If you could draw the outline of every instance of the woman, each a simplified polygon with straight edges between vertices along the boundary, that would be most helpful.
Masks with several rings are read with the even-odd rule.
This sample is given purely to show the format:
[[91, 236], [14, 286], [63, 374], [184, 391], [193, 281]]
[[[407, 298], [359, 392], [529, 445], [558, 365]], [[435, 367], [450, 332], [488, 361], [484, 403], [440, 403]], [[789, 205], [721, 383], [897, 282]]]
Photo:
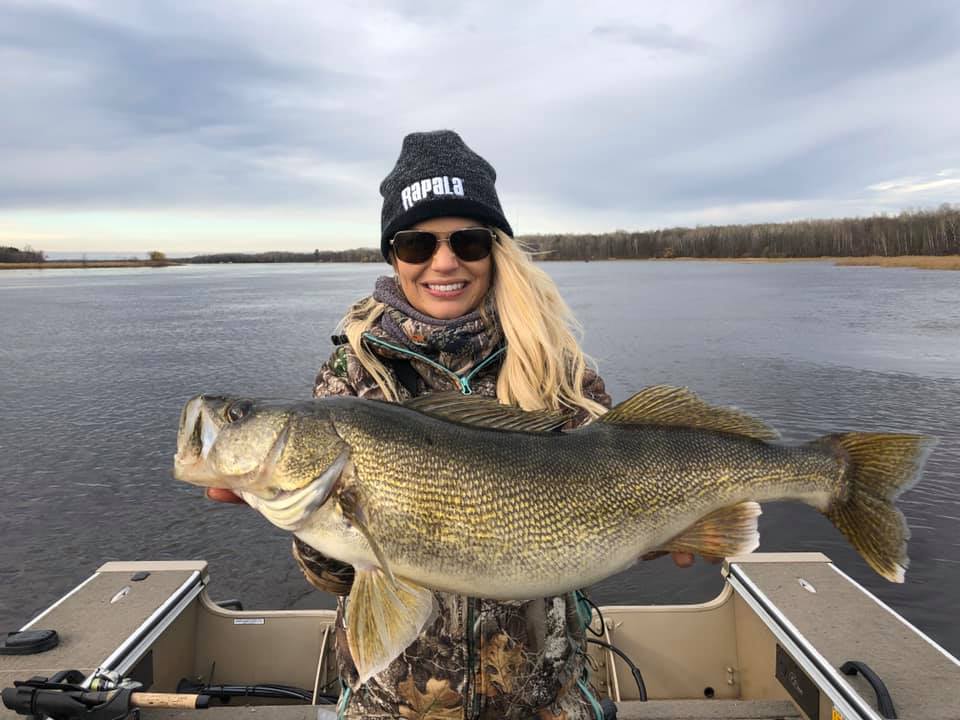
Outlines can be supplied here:
[[[604, 412], [611, 403], [600, 378], [588, 367], [571, 330], [572, 318], [553, 283], [516, 244], [495, 192], [495, 170], [451, 131], [407, 135], [395, 168], [380, 185], [383, 198], [381, 249], [395, 276], [379, 278], [372, 295], [353, 306], [343, 321], [341, 342], [317, 376], [314, 395], [351, 395], [397, 402], [426, 392], [456, 390], [488, 396], [528, 409], [569, 409], [574, 415], [568, 426], [575, 427]], [[341, 676], [352, 692], [345, 704], [347, 717], [499, 717], [595, 717], [585, 683], [584, 630], [573, 595], [521, 603], [491, 601], [437, 593], [439, 614], [418, 640], [383, 672], [358, 688], [343, 625], [345, 600], [339, 602], [337, 642]], [[349, 592], [352, 569], [323, 557], [297, 540], [293, 552], [313, 585], [342, 595]]]
[[[396, 165], [380, 186], [383, 198], [381, 250], [395, 275], [378, 279], [372, 295], [353, 305], [342, 322], [336, 349], [317, 374], [314, 396], [347, 395], [397, 402], [428, 392], [456, 390], [492, 397], [528, 409], [563, 409], [572, 413], [567, 428], [579, 427], [611, 407], [602, 379], [588, 366], [573, 332], [574, 320], [552, 281], [515, 242], [495, 191], [495, 170], [450, 130], [407, 135]], [[338, 664], [345, 688], [340, 707], [347, 718], [595, 718], [598, 708], [587, 685], [584, 626], [575, 594], [523, 602], [503, 602], [436, 593], [439, 613], [418, 639], [384, 671], [361, 685], [347, 647], [344, 614], [353, 576], [352, 567], [325, 557], [296, 539], [293, 552], [310, 584], [340, 596], [337, 619]]]

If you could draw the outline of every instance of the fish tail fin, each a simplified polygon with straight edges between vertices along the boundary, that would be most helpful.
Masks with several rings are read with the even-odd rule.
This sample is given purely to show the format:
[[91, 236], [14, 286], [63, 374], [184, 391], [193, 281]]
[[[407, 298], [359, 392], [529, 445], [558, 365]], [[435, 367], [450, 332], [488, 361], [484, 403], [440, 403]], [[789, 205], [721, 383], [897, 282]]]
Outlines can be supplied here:
[[935, 441], [925, 436], [906, 434], [876, 433], [848, 433], [828, 436], [819, 441], [833, 445], [841, 459], [847, 464], [844, 474], [844, 492], [824, 513], [875, 571], [888, 580], [902, 583], [908, 566], [907, 543], [910, 533], [904, 516], [894, 503], [897, 497], [917, 482], [926, 459]]

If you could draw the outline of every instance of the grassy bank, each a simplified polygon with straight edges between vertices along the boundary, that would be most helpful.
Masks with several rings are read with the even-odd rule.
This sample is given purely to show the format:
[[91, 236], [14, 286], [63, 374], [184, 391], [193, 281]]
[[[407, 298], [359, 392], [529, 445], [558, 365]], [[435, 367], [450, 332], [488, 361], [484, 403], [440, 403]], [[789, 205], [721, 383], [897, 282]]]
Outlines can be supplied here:
[[667, 261], [698, 261], [746, 263], [786, 263], [819, 262], [832, 261], [835, 266], [862, 266], [912, 268], [938, 270], [960, 270], [960, 255], [932, 256], [913, 255], [911, 256], [892, 256], [834, 257], [829, 256], [809, 258], [755, 258], [751, 257], [733, 258], [698, 258], [692, 257], [672, 258]]
[[0, 270], [7, 269], [69, 269], [92, 268], [121, 268], [144, 267], [164, 267], [184, 264], [179, 262], [165, 261], [135, 260], [110, 260], [108, 261], [47, 261], [40, 263], [0, 263]]
[[923, 269], [944, 270], [960, 270], [960, 255], [951, 255], [947, 256], [907, 256], [885, 257], [881, 256], [851, 257], [840, 258], [835, 261], [835, 265], [846, 266], [906, 267]]

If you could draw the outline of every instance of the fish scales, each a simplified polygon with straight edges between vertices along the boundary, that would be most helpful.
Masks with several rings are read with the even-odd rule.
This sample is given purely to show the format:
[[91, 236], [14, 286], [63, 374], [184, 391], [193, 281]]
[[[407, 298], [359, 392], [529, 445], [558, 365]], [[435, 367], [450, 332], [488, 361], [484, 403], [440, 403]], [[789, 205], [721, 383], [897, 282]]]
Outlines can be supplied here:
[[[415, 424], [405, 421], [403, 407], [371, 404], [368, 412], [353, 412], [333, 419], [334, 427], [351, 449], [360, 504], [377, 509], [367, 526], [392, 560], [394, 571], [406, 575], [429, 561], [445, 577], [471, 578], [485, 592], [516, 593], [518, 584], [536, 595], [542, 581], [556, 582], [558, 574], [568, 578], [573, 587], [589, 584], [596, 578], [576, 571], [602, 560], [606, 571], [610, 547], [624, 547], [623, 564], [629, 564], [641, 548], [666, 542], [710, 509], [754, 499], [825, 496], [836, 492], [840, 465], [828, 449], [780, 446], [718, 432], [597, 424], [567, 435], [506, 432], [473, 428], [424, 416]], [[457, 464], [449, 463], [451, 449], [456, 449]], [[413, 536], [408, 530], [412, 521], [419, 531]]]

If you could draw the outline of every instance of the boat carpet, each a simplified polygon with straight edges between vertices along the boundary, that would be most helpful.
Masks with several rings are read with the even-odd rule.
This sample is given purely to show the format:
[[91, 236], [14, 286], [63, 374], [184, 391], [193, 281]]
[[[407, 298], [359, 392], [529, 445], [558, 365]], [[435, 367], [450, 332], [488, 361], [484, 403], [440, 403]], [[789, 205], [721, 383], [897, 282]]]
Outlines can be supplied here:
[[[82, 592], [75, 592], [66, 596], [37, 621], [28, 624], [33, 629], [55, 629], [59, 636], [59, 646], [40, 654], [3, 656], [0, 674], [0, 687], [8, 687], [15, 680], [22, 680], [34, 676], [48, 676], [67, 668], [76, 669], [86, 675], [92, 672], [190, 578], [195, 570], [189, 569], [154, 570], [144, 581], [132, 582], [130, 572], [99, 572], [84, 582]], [[121, 601], [110, 602], [126, 587], [126, 594]]]
[[[830, 563], [780, 563], [744, 562], [741, 567], [752, 581], [832, 667], [838, 668], [849, 660], [865, 662], [885, 683], [900, 718], [904, 720], [957, 720], [960, 716], [957, 687], [960, 676], [960, 663], [904, 622], [855, 583], [849, 582]], [[872, 706], [876, 708], [875, 692], [860, 675], [844, 678]], [[800, 577], [818, 591], [809, 593], [799, 581]]]

